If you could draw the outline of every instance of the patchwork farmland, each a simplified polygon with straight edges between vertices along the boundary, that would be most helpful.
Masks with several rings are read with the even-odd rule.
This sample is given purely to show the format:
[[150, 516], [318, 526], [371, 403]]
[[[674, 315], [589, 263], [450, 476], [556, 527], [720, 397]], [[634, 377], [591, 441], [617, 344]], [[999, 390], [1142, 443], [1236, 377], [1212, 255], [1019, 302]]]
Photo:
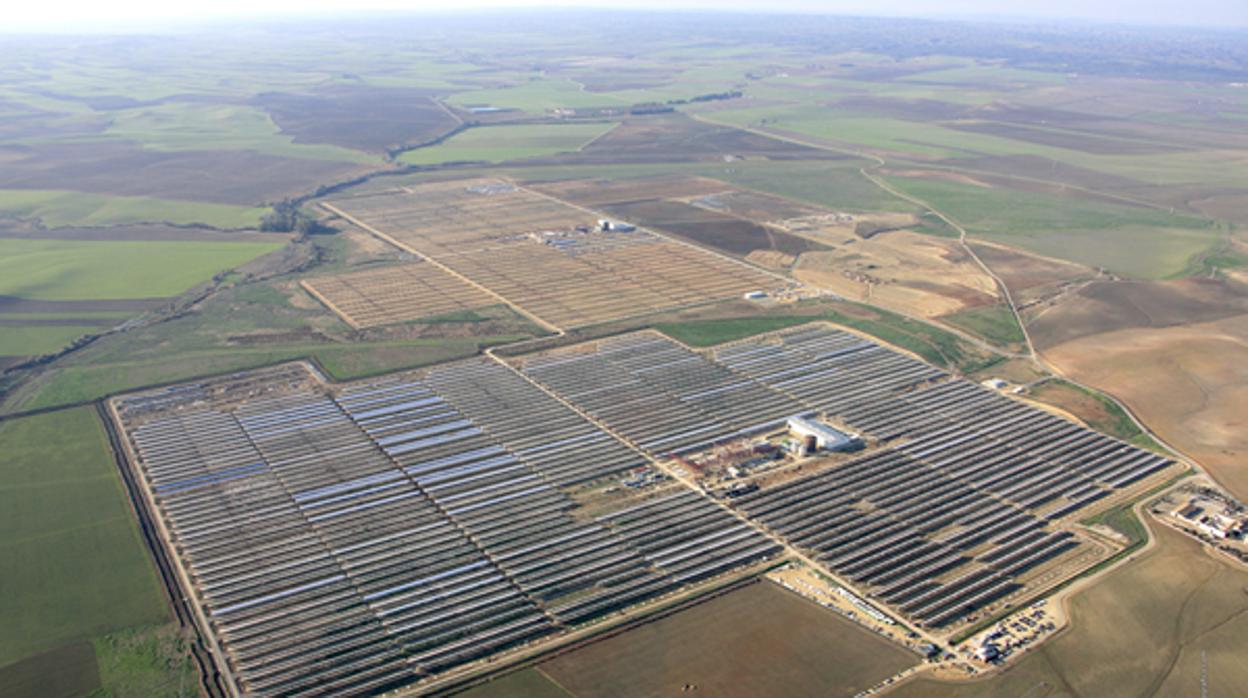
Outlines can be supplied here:
[[[953, 632], [973, 616], [1043, 590], [1113, 552], [1068, 525], [1076, 513], [1168, 468], [1170, 461], [1003, 397], [853, 334], [815, 324], [697, 352], [653, 332], [640, 332], [514, 359], [514, 366], [486, 357], [343, 385], [330, 385], [301, 363], [115, 398], [110, 404], [146, 498], [233, 695], [362, 694], [484, 670], [477, 660], [575, 635], [608, 615], [732, 573], [744, 574], [782, 555], [811, 561], [931, 633]], [[734, 440], [767, 438], [795, 415], [816, 416], [858, 429], [867, 437], [865, 453], [807, 460], [756, 479], [752, 493], [722, 501], [681, 472], [682, 458]]]
[[500, 297], [520, 311], [554, 330], [568, 329], [735, 297], [754, 290], [781, 290], [787, 282], [743, 263], [642, 230], [602, 230], [596, 214], [494, 179], [441, 183], [326, 202], [325, 207], [387, 240]]

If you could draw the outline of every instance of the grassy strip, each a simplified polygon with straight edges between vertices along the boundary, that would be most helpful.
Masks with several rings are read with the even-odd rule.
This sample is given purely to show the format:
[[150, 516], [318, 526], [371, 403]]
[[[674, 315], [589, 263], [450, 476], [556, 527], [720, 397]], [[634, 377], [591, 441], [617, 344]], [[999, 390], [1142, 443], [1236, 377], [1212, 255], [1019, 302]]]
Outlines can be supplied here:
[[116, 698], [191, 698], [199, 695], [199, 683], [196, 666], [190, 655], [186, 638], [181, 635], [177, 626], [171, 625], [135, 628], [95, 638], [92, 642], [98, 666], [101, 687], [91, 698], [111, 697]]
[[702, 320], [679, 323], [666, 323], [656, 324], [654, 328], [670, 337], [693, 347], [707, 347], [810, 322], [813, 318], [801, 316], [762, 316], [708, 320]]
[[845, 303], [855, 309], [853, 315], [836, 311], [828, 313], [827, 320], [847, 326], [913, 352], [933, 364], [970, 373], [1001, 361], [1002, 357], [987, 355], [968, 345], [958, 336], [929, 324], [877, 308], [859, 304]]
[[967, 343], [956, 335], [933, 325], [868, 305], [845, 301], [839, 301], [809, 315], [766, 315], [680, 322], [656, 323], [653, 328], [694, 347], [704, 347], [811, 322], [824, 320], [854, 329], [916, 354], [933, 364], [967, 373], [983, 369], [1002, 361], [1004, 357], [989, 354]]
[[222, 228], [239, 228], [254, 227], [267, 210], [263, 208], [136, 196], [105, 195], [63, 190], [26, 190], [0, 189], [0, 214], [23, 219], [37, 219], [50, 228], [73, 226], [105, 226], [152, 222], [165, 222], [177, 224], [204, 224]]
[[944, 316], [940, 320], [970, 332], [997, 346], [1007, 349], [1014, 349], [1025, 343], [1025, 338], [1013, 313], [1002, 304], [971, 309]]
[[111, 395], [160, 384], [173, 383], [257, 368], [282, 362], [309, 358], [316, 359], [334, 380], [351, 380], [473, 356], [486, 347], [528, 339], [528, 335], [500, 335], [463, 338], [397, 340], [359, 344], [299, 344], [274, 347], [235, 347], [182, 354], [165, 359], [69, 366], [52, 370], [24, 399], [16, 395], [4, 404], [3, 413], [78, 404]]

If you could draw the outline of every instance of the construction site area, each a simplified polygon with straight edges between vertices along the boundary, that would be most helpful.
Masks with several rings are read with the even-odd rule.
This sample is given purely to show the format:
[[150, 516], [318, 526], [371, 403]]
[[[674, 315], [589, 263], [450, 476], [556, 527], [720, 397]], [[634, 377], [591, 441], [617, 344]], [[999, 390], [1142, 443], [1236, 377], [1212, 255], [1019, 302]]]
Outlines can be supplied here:
[[153, 523], [161, 536], [230, 695], [358, 694], [410, 685], [422, 692], [449, 677], [488, 670], [498, 659], [576, 638], [626, 610], [700, 588], [727, 574], [752, 574], [793, 559], [834, 580], [874, 622], [910, 624], [934, 640], [1053, 586], [1116, 551], [1073, 525], [1088, 509], [1113, 503], [1168, 471], [1172, 462], [1005, 397], [854, 334], [819, 323], [697, 351], [648, 330], [503, 361], [490, 356], [345, 384], [331, 384], [305, 362], [113, 398], [108, 404]]
[[[500, 180], [473, 180], [416, 186], [324, 202], [321, 206], [436, 267], [447, 279], [424, 281], [439, 288], [453, 287], [451, 296], [463, 302], [473, 302], [465, 285], [508, 305], [552, 331], [557, 331], [718, 301], [754, 292], [773, 293], [785, 290], [793, 283], [754, 267], [623, 222], [600, 218], [598, 214]], [[389, 272], [378, 270], [350, 275], [350, 289], [313, 283], [310, 290], [350, 323], [354, 319], [350, 308], [364, 305], [380, 311], [367, 315], [373, 323], [400, 322], [428, 309], [417, 306], [393, 307]]]

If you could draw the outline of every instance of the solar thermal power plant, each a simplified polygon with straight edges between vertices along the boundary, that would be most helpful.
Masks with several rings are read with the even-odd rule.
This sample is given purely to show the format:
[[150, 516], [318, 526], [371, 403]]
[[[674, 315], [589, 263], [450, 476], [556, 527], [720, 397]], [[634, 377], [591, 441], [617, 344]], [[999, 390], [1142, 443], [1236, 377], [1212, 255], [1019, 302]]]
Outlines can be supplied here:
[[888, 443], [888, 447], [830, 470], [741, 498], [737, 504], [750, 516], [916, 621], [939, 628], [1018, 588], [1023, 574], [1081, 544], [1070, 532], [1056, 529], [1053, 523], [1171, 464], [1168, 459], [1110, 438], [928, 366], [850, 334], [819, 326], [781, 333], [773, 339], [745, 341], [716, 351], [715, 359], [738, 372], [798, 397], [814, 408]]
[[369, 694], [415, 681], [770, 556], [781, 547], [718, 504], [680, 485], [590, 517], [575, 515], [569, 487], [646, 465], [645, 458], [498, 362], [477, 360], [330, 389], [298, 365], [118, 399], [115, 403], [140, 478], [234, 693], [241, 695]]
[[[1011, 399], [849, 332], [812, 324], [696, 352], [656, 332], [636, 332], [517, 358], [509, 365], [489, 356], [335, 386], [302, 362], [124, 396], [111, 403], [149, 508], [232, 694], [245, 695], [367, 694], [438, 677], [496, 653], [558, 635], [619, 610], [795, 550], [899, 616], [930, 630], [957, 626], [973, 612], [1059, 579], [1052, 566], [1093, 564], [1098, 544], [1065, 524], [1082, 509], [1171, 465], [1170, 461]], [[792, 417], [833, 421], [862, 435], [864, 451], [802, 460], [799, 467], [723, 502], [684, 481], [653, 477], [643, 486], [607, 487], [666, 470], [671, 458], [784, 432]], [[587, 507], [584, 492], [627, 490]]]
[[432, 261], [448, 276], [469, 281], [551, 328], [566, 329], [742, 296], [745, 292], [783, 289], [789, 282], [736, 260], [639, 229], [602, 230], [598, 214], [498, 180], [473, 180], [466, 182], [436, 183], [330, 201], [325, 207], [403, 249]]
[[599, 341], [590, 352], [578, 347], [523, 360], [521, 369], [653, 456], [699, 450], [713, 444], [769, 430], [794, 413], [821, 413], [875, 438], [882, 448], [849, 462], [738, 498], [734, 503], [744, 514], [914, 620], [930, 627], [942, 627], [1022, 587], [1027, 572], [1082, 545], [1077, 537], [1054, 524], [1098, 500], [1170, 465], [1171, 461], [1005, 397], [851, 333], [816, 325], [723, 346], [708, 358], [660, 335], [646, 332]]

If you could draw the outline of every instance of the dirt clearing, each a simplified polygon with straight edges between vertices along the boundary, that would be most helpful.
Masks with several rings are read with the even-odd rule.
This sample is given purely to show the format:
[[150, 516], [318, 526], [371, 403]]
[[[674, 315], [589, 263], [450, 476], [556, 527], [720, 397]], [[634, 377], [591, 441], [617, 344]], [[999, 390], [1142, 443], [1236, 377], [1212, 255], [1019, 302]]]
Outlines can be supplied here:
[[704, 695], [719, 698], [755, 698], [759, 696], [851, 696], [917, 662], [917, 656], [770, 582], [761, 581], [540, 665], [540, 669], [577, 698], [636, 698], [656, 696]]
[[[927, 317], [934, 317], [994, 303], [997, 298], [996, 284], [961, 250], [956, 241], [904, 231], [898, 231], [863, 239], [841, 232], [832, 251], [803, 253], [798, 260], [792, 275], [800, 280], [832, 291], [851, 299], [874, 303], [886, 308]], [[835, 237], [831, 232], [825, 234], [829, 242]]]
[[1088, 336], [1044, 350], [1044, 358], [1072, 378], [1108, 392], [1124, 401], [1150, 428], [1209, 468], [1216, 478], [1241, 499], [1248, 499], [1248, 314], [1211, 322], [1165, 328], [1136, 328]]

